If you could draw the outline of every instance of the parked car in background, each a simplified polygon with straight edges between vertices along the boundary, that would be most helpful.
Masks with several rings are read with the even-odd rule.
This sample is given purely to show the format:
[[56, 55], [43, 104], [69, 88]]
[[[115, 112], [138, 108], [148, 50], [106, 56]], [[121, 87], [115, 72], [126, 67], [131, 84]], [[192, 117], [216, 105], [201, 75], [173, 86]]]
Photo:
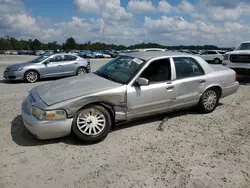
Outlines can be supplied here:
[[55, 81], [33, 88], [28, 95], [22, 106], [22, 115], [25, 126], [36, 137], [40, 139], [49, 139], [61, 137], [68, 135], [72, 132], [77, 137], [86, 142], [95, 142], [103, 140], [109, 133], [112, 128], [120, 123], [148, 116], [182, 109], [197, 106], [205, 113], [209, 113], [214, 111], [220, 99], [236, 93], [240, 84], [236, 81], [236, 75], [235, 71], [227, 67], [210, 65], [200, 57], [184, 53], [172, 52], [137, 52], [122, 55], [110, 61], [96, 71], [82, 76], [62, 79]]
[[167, 51], [167, 49], [157, 48], [147, 48], [143, 49], [136, 49], [135, 51], [141, 52], [154, 51]]
[[110, 50], [104, 50], [103, 52], [106, 54], [110, 55], [111, 58], [114, 58], [118, 56], [120, 54], [118, 52]]
[[5, 70], [4, 73], [4, 78], [7, 80], [24, 80], [28, 82], [33, 83], [43, 78], [48, 78], [55, 77], [79, 75], [91, 72], [90, 63], [90, 61], [82, 58], [78, 56], [70, 54], [54, 54], [52, 55], [43, 55], [39, 56], [32, 60], [27, 62], [9, 65]]
[[221, 64], [221, 62], [222, 62], [224, 58], [223, 54], [225, 53], [224, 51], [216, 50], [207, 50], [205, 51], [204, 51], [201, 53], [200, 54], [201, 57], [205, 60], [210, 63]]
[[240, 44], [232, 51], [230, 51], [224, 54], [224, 58], [222, 64], [223, 65], [228, 67], [236, 71], [238, 73], [236, 74], [245, 75], [250, 75], [250, 41], [245, 41]]
[[86, 50], [82, 50], [84, 51], [80, 51], [77, 55], [83, 58], [89, 58], [87, 57], [88, 51]]
[[96, 56], [94, 57], [100, 58], [104, 58], [104, 56], [101, 52], [97, 51], [95, 51], [92, 53]]

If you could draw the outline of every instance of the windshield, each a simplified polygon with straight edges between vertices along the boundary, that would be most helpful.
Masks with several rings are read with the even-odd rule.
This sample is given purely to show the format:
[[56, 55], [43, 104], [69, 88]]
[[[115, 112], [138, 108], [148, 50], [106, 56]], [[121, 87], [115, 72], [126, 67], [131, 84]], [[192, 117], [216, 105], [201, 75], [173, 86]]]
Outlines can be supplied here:
[[49, 57], [47, 56], [40, 56], [34, 59], [29, 61], [29, 63], [37, 63], [41, 62], [47, 58]]
[[237, 48], [236, 46], [235, 50], [250, 50], [250, 43], [244, 43], [240, 44]]
[[120, 56], [110, 61], [98, 69], [95, 73], [96, 74], [102, 77], [121, 84], [128, 84], [129, 82], [146, 62], [147, 61], [143, 60], [137, 58], [126, 56]]

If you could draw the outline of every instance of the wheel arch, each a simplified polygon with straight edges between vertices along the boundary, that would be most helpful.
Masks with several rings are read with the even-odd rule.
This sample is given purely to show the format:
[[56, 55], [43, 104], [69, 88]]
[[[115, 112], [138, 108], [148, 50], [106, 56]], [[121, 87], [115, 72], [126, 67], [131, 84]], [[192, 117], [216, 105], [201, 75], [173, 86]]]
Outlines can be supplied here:
[[87, 73], [88, 71], [87, 67], [83, 65], [79, 65], [76, 69], [76, 74], [78, 70], [78, 69], [83, 68], [86, 70]]
[[217, 59], [221, 62], [222, 61], [219, 57], [215, 57], [213, 61], [215, 61]]
[[217, 85], [211, 85], [207, 87], [206, 87], [203, 93], [209, 89], [212, 89], [213, 88], [217, 90], [219, 95], [219, 99], [220, 98], [222, 94], [222, 90], [221, 86]]
[[115, 126], [115, 114], [114, 105], [111, 104], [107, 102], [101, 101], [97, 101], [95, 102], [91, 102], [87, 104], [84, 105], [77, 110], [76, 111], [74, 114], [76, 114], [78, 111], [83, 109], [87, 107], [92, 105], [96, 105], [104, 107], [108, 112], [110, 115], [112, 123], [112, 126], [110, 127], [114, 128]]

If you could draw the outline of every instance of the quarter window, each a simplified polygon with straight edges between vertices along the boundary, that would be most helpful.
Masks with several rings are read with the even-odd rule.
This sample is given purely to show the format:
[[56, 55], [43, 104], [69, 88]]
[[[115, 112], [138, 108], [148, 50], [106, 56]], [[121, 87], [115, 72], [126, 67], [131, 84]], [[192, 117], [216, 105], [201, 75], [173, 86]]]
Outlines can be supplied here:
[[176, 70], [176, 78], [179, 79], [191, 77], [204, 75], [204, 72], [202, 68], [198, 62], [194, 59], [189, 57], [177, 57], [173, 58]]
[[170, 60], [168, 59], [161, 59], [150, 63], [148, 67], [145, 69], [141, 75], [141, 77], [148, 79], [150, 84], [155, 83], [162, 82], [166, 81], [171, 80], [171, 71]]
[[208, 54], [211, 55], [218, 54], [214, 51], [208, 51]]
[[72, 61], [77, 59], [77, 57], [72, 55], [64, 55], [64, 61]]

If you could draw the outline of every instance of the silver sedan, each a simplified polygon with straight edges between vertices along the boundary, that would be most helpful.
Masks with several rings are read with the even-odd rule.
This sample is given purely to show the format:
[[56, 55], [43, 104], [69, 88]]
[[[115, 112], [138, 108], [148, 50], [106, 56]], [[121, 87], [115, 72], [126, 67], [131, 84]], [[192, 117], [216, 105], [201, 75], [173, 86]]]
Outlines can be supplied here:
[[208, 113], [214, 111], [218, 103], [219, 99], [233, 94], [237, 92], [239, 85], [235, 71], [226, 67], [218, 66], [213, 67], [200, 57], [184, 53], [172, 52], [136, 52], [122, 55], [112, 60], [101, 67], [95, 72], [76, 77], [67, 78], [55, 81], [33, 88], [24, 102], [22, 106], [22, 115], [25, 126], [36, 137], [40, 139], [48, 139], [66, 136], [72, 132], [77, 137], [86, 142], [94, 142], [103, 140], [108, 134], [111, 128], [118, 125], [120, 123], [152, 115], [178, 110], [189, 107], [198, 106], [201, 112]]
[[87, 59], [82, 58], [78, 56], [69, 54], [55, 54], [51, 55], [43, 55], [36, 58], [30, 61], [22, 63], [14, 64], [8, 66], [4, 72], [4, 78], [7, 80], [24, 80], [28, 82], [33, 83], [39, 80], [39, 79], [46, 78], [66, 76], [70, 76], [83, 74], [91, 72], [90, 63], [91, 62]]

